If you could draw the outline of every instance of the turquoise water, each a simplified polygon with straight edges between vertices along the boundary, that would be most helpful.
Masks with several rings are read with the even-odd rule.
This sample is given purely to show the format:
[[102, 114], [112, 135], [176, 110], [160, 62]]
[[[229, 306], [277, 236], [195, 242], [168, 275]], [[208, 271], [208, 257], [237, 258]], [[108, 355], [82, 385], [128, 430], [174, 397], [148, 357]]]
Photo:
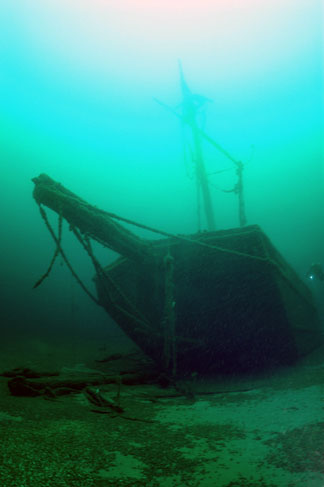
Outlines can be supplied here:
[[[244, 165], [244, 192], [247, 223], [259, 225], [304, 282], [311, 263], [324, 265], [323, 0], [8, 0], [0, 0], [0, 213], [1, 217], [0, 260], [0, 372], [17, 367], [76, 373], [93, 373], [93, 369], [115, 374], [142, 370], [143, 356], [125, 359], [124, 354], [134, 347], [104, 310], [88, 299], [59, 256], [49, 276], [37, 289], [32, 288], [48, 268], [56, 248], [33, 200], [33, 178], [44, 172], [93, 205], [122, 217], [175, 234], [190, 234], [198, 231], [195, 171], [188, 144], [191, 140], [178, 118], [154, 100], [158, 99], [181, 115], [182, 97], [178, 65], [180, 59], [191, 92], [207, 98], [199, 113], [199, 127]], [[42, 397], [12, 397], [5, 377], [0, 377], [0, 485], [18, 487], [45, 485], [79, 486], [214, 487], [256, 487], [318, 487], [323, 484], [323, 346], [290, 368], [279, 367], [256, 379], [232, 375], [209, 382], [194, 371], [187, 382], [176, 381], [176, 395], [161, 403], [158, 386], [128, 386], [117, 379], [107, 399], [120, 402], [129, 418], [96, 414], [81, 392], [45, 402]], [[214, 333], [202, 332], [208, 353], [214, 354], [213, 337], [227, 353], [229, 345], [237, 349], [238, 363], [249, 362], [249, 352], [290, 350], [285, 315], [269, 291], [262, 302], [262, 289], [278, 290], [257, 265], [240, 267], [239, 286], [233, 285], [228, 268], [237, 270], [237, 263], [219, 259], [217, 284], [205, 263], [206, 280], [202, 284], [192, 271], [191, 281], [184, 275], [182, 310], [190, 316], [184, 325], [191, 331], [202, 329], [210, 311], [200, 301], [223, 304], [225, 319]], [[222, 152], [203, 141], [202, 148], [217, 230], [239, 227], [237, 198], [229, 191], [236, 185], [235, 165]], [[62, 245], [71, 263], [90, 292], [95, 293], [92, 264], [64, 221]], [[172, 277], [165, 284], [168, 294], [163, 310], [164, 338], [162, 358], [176, 365], [181, 336], [175, 339], [170, 331], [177, 302], [172, 300]], [[308, 280], [323, 324], [324, 312], [324, 282]], [[94, 253], [103, 266], [114, 261], [118, 255], [94, 242]], [[152, 316], [158, 316], [154, 290], [143, 271], [142, 289], [148, 289], [147, 303], [153, 302]], [[157, 236], [137, 227], [127, 227], [144, 239]], [[302, 300], [291, 311], [297, 324], [303, 311]], [[106, 361], [108, 354], [122, 352], [120, 365]], [[241, 328], [240, 316], [257, 316], [251, 331], [248, 319]], [[232, 342], [218, 340], [222, 325], [225, 338], [230, 328]], [[50, 221], [57, 229], [57, 215], [46, 209]], [[152, 403], [144, 395], [154, 391], [158, 399]], [[51, 385], [40, 392], [52, 400]], [[257, 289], [244, 286], [249, 281], [263, 284]], [[230, 292], [243, 289], [241, 301]], [[201, 214], [201, 230], [207, 229], [206, 218]]]
[[[178, 64], [181, 60], [187, 82], [193, 91], [210, 99], [203, 107], [204, 130], [236, 158], [246, 164], [244, 175], [247, 223], [258, 223], [300, 275], [304, 276], [311, 262], [323, 262], [323, 17], [321, 1], [244, 2], [244, 6], [233, 1], [159, 3], [146, 1], [96, 2], [21, 1], [18, 8], [9, 2], [1, 2], [0, 45], [2, 62], [0, 76], [1, 171], [2, 187], [0, 198], [4, 223], [1, 241], [4, 321], [16, 323], [29, 316], [30, 321], [41, 322], [48, 317], [48, 307], [59, 312], [53, 321], [66, 319], [65, 286], [72, 286], [62, 266], [57, 268], [43, 290], [32, 293], [31, 286], [45, 270], [53, 252], [53, 246], [33, 203], [31, 178], [45, 172], [93, 204], [131, 219], [174, 233], [188, 233], [197, 231], [195, 182], [190, 161], [184, 162], [182, 133], [180, 121], [154, 101], [154, 96], [175, 109], [181, 103]], [[221, 192], [232, 188], [236, 182], [233, 164], [213, 148], [203, 144], [207, 173], [227, 170], [209, 177], [217, 229], [238, 226], [237, 203], [233, 195]], [[93, 272], [67, 230], [65, 244], [78, 257], [77, 264], [85, 279], [90, 281]], [[98, 249], [99, 256], [110, 261], [113, 257], [106, 251]]]

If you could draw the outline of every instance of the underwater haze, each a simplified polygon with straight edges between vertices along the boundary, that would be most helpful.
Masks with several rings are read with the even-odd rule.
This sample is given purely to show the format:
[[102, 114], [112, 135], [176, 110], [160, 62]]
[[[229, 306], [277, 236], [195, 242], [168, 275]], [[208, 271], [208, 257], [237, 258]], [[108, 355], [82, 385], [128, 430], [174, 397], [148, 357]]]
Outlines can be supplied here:
[[[0, 487], [298, 487], [324, 487], [324, 147], [323, 127], [324, 0], [0, 0], [0, 223]], [[70, 198], [53, 197], [56, 213], [46, 206], [45, 175], [64, 186]], [[85, 293], [65, 263], [69, 262], [93, 299]], [[124, 242], [131, 255], [114, 263]], [[242, 229], [241, 196], [248, 226]], [[61, 248], [48, 232], [46, 221], [52, 226]], [[93, 206], [78, 205], [75, 195]], [[107, 211], [126, 220], [108, 219]], [[116, 221], [124, 228], [115, 238]], [[131, 231], [139, 238], [123, 239]], [[89, 226], [83, 227], [81, 213]]]
[[[181, 121], [155, 99], [178, 111], [182, 101], [178, 64], [180, 60], [185, 79], [192, 92], [206, 97], [200, 120], [204, 131], [236, 159], [243, 162], [246, 215], [249, 224], [258, 224], [304, 281], [311, 262], [324, 263], [323, 89], [323, 2], [319, 0], [215, 0], [195, 1], [107, 0], [22, 0], [18, 3], [4, 0], [0, 3], [0, 112], [1, 184], [0, 201], [2, 227], [0, 245], [1, 267], [1, 321], [5, 333], [57, 333], [64, 328], [74, 333], [101, 333], [112, 324], [108, 316], [81, 291], [59, 258], [50, 276], [34, 291], [32, 286], [46, 271], [55, 248], [32, 196], [33, 178], [44, 172], [93, 205], [137, 222], [172, 233], [195, 233], [197, 229], [196, 185], [193, 166]], [[202, 146], [218, 230], [239, 226], [237, 202], [233, 193], [226, 192], [234, 187], [236, 180], [234, 164], [221, 153], [205, 142]], [[85, 253], [64, 225], [63, 246], [84, 282], [94, 291], [92, 280], [94, 272]], [[98, 246], [94, 248], [102, 264], [111, 262], [117, 255]], [[323, 283], [310, 283], [319, 305], [324, 293]], [[156, 238], [151, 234], [132, 226], [132, 231], [143, 237]], [[56, 216], [50, 215], [51, 220], [56, 226]]]

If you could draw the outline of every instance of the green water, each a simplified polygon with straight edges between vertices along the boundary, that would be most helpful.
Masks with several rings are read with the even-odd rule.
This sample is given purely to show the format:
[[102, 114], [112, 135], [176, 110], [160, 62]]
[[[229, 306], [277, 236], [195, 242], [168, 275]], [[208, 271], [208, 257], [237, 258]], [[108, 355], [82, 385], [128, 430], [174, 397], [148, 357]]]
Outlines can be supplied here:
[[[196, 2], [156, 5], [149, 2], [93, 3], [22, 1], [18, 9], [8, 2], [1, 2], [1, 66], [0, 79], [1, 171], [2, 187], [0, 198], [3, 217], [1, 245], [3, 296], [2, 311], [5, 321], [20, 322], [22, 309], [27, 309], [31, 320], [41, 321], [39, 314], [48, 315], [29, 288], [46, 267], [53, 249], [31, 196], [33, 185], [30, 179], [43, 171], [93, 204], [131, 219], [174, 233], [189, 233], [197, 230], [195, 182], [191, 162], [184, 163], [180, 121], [154, 101], [153, 96], [176, 108], [181, 102], [177, 61], [181, 59], [187, 81], [192, 90], [210, 99], [203, 108], [204, 130], [237, 159], [246, 163], [244, 175], [247, 221], [261, 226], [292, 265], [303, 277], [311, 261], [323, 261], [323, 47], [321, 1], [269, 2], [262, 6], [251, 1], [240, 7], [233, 2], [205, 2], [200, 8]], [[208, 173], [227, 170], [209, 177], [217, 228], [233, 228], [238, 225], [237, 203], [233, 195], [221, 191], [233, 188], [236, 181], [233, 164], [206, 143], [203, 148]], [[53, 306], [56, 299], [60, 301], [63, 269], [56, 269], [56, 283], [48, 284], [46, 306]], [[80, 253], [79, 264], [88, 280], [92, 274]], [[75, 245], [67, 234], [66, 245]], [[16, 300], [23, 304], [17, 309]], [[111, 259], [105, 250], [104, 258]]]
[[[32, 197], [33, 178], [44, 172], [93, 205], [137, 222], [172, 233], [190, 234], [197, 231], [197, 199], [193, 165], [187, 148], [185, 161], [183, 131], [179, 119], [156, 102], [155, 97], [180, 113], [181, 95], [178, 66], [179, 59], [192, 92], [209, 98], [201, 109], [200, 127], [236, 159], [243, 162], [246, 216], [249, 224], [259, 224], [304, 282], [311, 262], [324, 263], [323, 74], [323, 2], [319, 0], [274, 0], [264, 1], [204, 0], [199, 1], [107, 0], [1, 0], [0, 5], [0, 223], [0, 281], [1, 367], [30, 366], [41, 361], [42, 369], [86, 362], [92, 366], [101, 341], [112, 349], [124, 340], [113, 321], [82, 292], [59, 257], [50, 275], [39, 288], [32, 290], [34, 283], [44, 274], [56, 249]], [[322, 446], [316, 443], [323, 437], [322, 384], [314, 368], [311, 375], [303, 369], [303, 384], [314, 388], [298, 395], [299, 375], [278, 380], [275, 393], [250, 399], [239, 394], [237, 399], [224, 398], [223, 410], [215, 398], [214, 410], [199, 402], [183, 417], [187, 429], [178, 434], [176, 430], [130, 428], [123, 444], [116, 418], [116, 445], [104, 437], [107, 425], [100, 415], [90, 421], [75, 402], [58, 409], [50, 403], [19, 403], [9, 395], [4, 381], [0, 396], [2, 425], [13, 420], [19, 446], [10, 432], [1, 450], [1, 465], [10, 477], [0, 480], [4, 487], [38, 485], [34, 478], [51, 483], [45, 471], [56, 447], [51, 476], [63, 485], [118, 485], [104, 480], [108, 476], [102, 458], [115, 448], [123, 453], [127, 466], [129, 449], [141, 431], [144, 461], [150, 464], [152, 483], [125, 481], [124, 485], [215, 487], [212, 478], [218, 478], [221, 486], [273, 486], [272, 475], [277, 486], [306, 485], [310, 464], [315, 473], [308, 487], [318, 487], [323, 477]], [[236, 185], [234, 164], [209, 144], [202, 144], [217, 229], [238, 227], [238, 206], [235, 194], [226, 192]], [[63, 230], [63, 248], [85, 284], [94, 292], [92, 264], [65, 224]], [[284, 446], [287, 459], [277, 468], [276, 448], [271, 454], [275, 467], [262, 470], [266, 441], [273, 441], [274, 430]], [[179, 468], [186, 481], [160, 483], [155, 477], [171, 465], [170, 444], [174, 442], [186, 454], [169, 470], [176, 480]], [[309, 282], [322, 320], [324, 315], [322, 282]], [[200, 459], [203, 449], [206, 457], [201, 476], [196, 481], [188, 457]], [[103, 265], [114, 261], [116, 254], [95, 244], [94, 251]], [[311, 424], [305, 435], [313, 463], [303, 463], [302, 424]], [[173, 416], [179, 423], [182, 409], [169, 405], [161, 417]], [[233, 433], [231, 421], [241, 422], [251, 436], [245, 443], [245, 432]], [[186, 436], [196, 422], [200, 434], [197, 444]], [[161, 468], [154, 463], [165, 434]], [[199, 426], [207, 409], [212, 417], [211, 425]], [[46, 448], [40, 456], [37, 436], [40, 430]], [[256, 457], [262, 463], [255, 476], [251, 465]], [[153, 238], [147, 231], [131, 228], [140, 237]], [[81, 451], [69, 461], [70, 444]], [[210, 463], [221, 450], [221, 465]], [[219, 417], [233, 444], [222, 434]], [[75, 483], [70, 480], [70, 469], [78, 471]], [[82, 457], [83, 472], [79, 473], [77, 460]], [[297, 452], [292, 461], [289, 455], [297, 443]], [[57, 217], [49, 212], [50, 221], [56, 226]], [[293, 383], [291, 394], [280, 392]], [[81, 340], [79, 353], [71, 345], [75, 344]], [[40, 422], [49, 416], [54, 423]], [[63, 460], [62, 477], [57, 473]], [[135, 415], [144, 408], [140, 403]], [[272, 417], [279, 420], [274, 427]]]
[[[246, 163], [244, 175], [247, 223], [258, 223], [302, 277], [312, 261], [323, 261], [323, 47], [321, 1], [269, 2], [262, 6], [249, 0], [244, 7], [232, 2], [179, 3], [176, 7], [170, 1], [160, 5], [147, 2], [94, 3], [22, 1], [18, 9], [8, 2], [1, 2], [1, 62], [0, 80], [1, 170], [2, 188], [0, 197], [3, 219], [1, 246], [3, 294], [2, 311], [5, 321], [20, 322], [22, 309], [27, 309], [31, 320], [41, 321], [48, 312], [37, 302], [40, 296], [30, 292], [30, 287], [43, 271], [54, 250], [31, 196], [33, 186], [31, 178], [45, 172], [93, 204], [131, 219], [174, 233], [189, 233], [197, 230], [196, 188], [191, 161], [184, 162], [182, 133], [180, 121], [154, 101], [155, 97], [175, 108], [182, 102], [177, 62], [181, 59], [187, 82], [193, 91], [210, 99], [202, 109], [203, 129], [237, 159]], [[203, 147], [207, 173], [227, 170], [209, 178], [216, 223], [219, 229], [238, 226], [237, 201], [233, 195], [221, 191], [233, 188], [236, 181], [233, 164], [213, 148], [205, 143]], [[62, 300], [62, 269], [58, 269], [46, 292], [46, 306], [55, 306], [56, 299]], [[92, 276], [81, 253], [78, 262], [87, 280]], [[79, 252], [67, 231], [66, 244]], [[16, 300], [24, 304], [17, 309]], [[98, 250], [109, 261], [109, 255]]]

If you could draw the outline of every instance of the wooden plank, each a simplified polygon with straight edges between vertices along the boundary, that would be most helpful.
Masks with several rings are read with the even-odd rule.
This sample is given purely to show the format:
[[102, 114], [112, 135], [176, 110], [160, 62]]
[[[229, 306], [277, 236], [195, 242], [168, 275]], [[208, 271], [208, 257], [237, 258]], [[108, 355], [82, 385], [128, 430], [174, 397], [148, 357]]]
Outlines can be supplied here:
[[144, 259], [152, 258], [151, 247], [149, 243], [141, 239], [112, 219], [105, 211], [101, 210], [90, 204], [45, 174], [41, 174], [40, 176], [33, 179], [35, 186], [33, 193], [34, 198], [39, 205], [44, 205], [54, 211], [68, 221], [71, 226], [80, 230], [80, 232], [102, 243], [113, 250], [129, 258], [138, 262]]

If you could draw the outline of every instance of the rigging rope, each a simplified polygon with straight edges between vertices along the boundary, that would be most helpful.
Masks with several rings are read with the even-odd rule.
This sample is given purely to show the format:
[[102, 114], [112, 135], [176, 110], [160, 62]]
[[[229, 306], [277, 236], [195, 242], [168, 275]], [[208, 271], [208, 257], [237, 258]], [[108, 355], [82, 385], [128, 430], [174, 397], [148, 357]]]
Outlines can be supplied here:
[[228, 253], [244, 257], [262, 261], [270, 260], [266, 257], [262, 257], [234, 250], [227, 249], [219, 246], [213, 245], [208, 244], [197, 239], [193, 239], [182, 235], [178, 235], [163, 231], [131, 220], [117, 215], [113, 213], [102, 210], [98, 210], [99, 212], [104, 214], [112, 218], [129, 224], [157, 234], [165, 236], [169, 238], [180, 240], [198, 245], [214, 250], [226, 253]]
[[[98, 278], [103, 285], [104, 290], [107, 296], [122, 313], [126, 314], [131, 315], [133, 319], [146, 328], [151, 330], [151, 326], [143, 315], [124, 293], [108, 273], [105, 272], [104, 269], [94, 255], [92, 248], [90, 239], [87, 235], [83, 237], [79, 231], [79, 230], [74, 227], [73, 226], [72, 230], [77, 239], [81, 244], [85, 250], [88, 254], [93, 264]], [[130, 313], [116, 303], [116, 302], [111, 295], [106, 285], [106, 280], [108, 280], [119, 296], [125, 301], [128, 306], [139, 318]]]
[[[33, 289], [37, 288], [49, 275], [52, 269], [56, 259], [58, 256], [60, 252], [59, 250], [59, 246], [57, 244], [55, 251], [48, 268], [47, 270], [35, 284], [34, 283]], [[59, 215], [58, 224], [58, 240], [59, 244], [61, 244], [62, 234], [62, 225], [63, 219], [61, 214]]]
[[[81, 287], [86, 293], [96, 304], [100, 304], [98, 300], [87, 288], [83, 283], [74, 270], [66, 256], [62, 248], [60, 238], [56, 237], [56, 236], [49, 222], [45, 211], [43, 207], [39, 204], [39, 208], [42, 218], [52, 237], [56, 244], [56, 252], [60, 253], [65, 263], [69, 269], [73, 276]], [[43, 277], [38, 282], [39, 284], [43, 281]]]

